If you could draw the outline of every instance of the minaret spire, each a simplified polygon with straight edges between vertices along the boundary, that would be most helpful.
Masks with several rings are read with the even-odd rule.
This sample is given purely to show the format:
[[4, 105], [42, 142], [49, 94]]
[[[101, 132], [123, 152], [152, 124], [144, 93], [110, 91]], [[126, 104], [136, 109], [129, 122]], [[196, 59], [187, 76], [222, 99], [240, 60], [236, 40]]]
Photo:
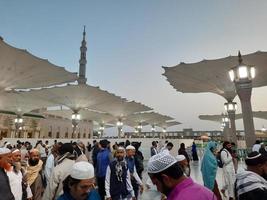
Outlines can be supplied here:
[[83, 35], [83, 39], [81, 43], [80, 52], [79, 69], [79, 76], [78, 83], [81, 84], [86, 84], [87, 79], [86, 78], [86, 62], [87, 64], [86, 56], [86, 52], [87, 50], [85, 37], [86, 35], [85, 27], [84, 25]]

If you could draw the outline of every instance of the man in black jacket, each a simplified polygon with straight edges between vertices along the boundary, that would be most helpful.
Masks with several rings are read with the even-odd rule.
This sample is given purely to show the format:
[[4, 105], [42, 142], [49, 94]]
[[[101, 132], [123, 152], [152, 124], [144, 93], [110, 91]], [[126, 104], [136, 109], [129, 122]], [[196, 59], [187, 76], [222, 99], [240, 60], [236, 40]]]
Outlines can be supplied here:
[[255, 200], [253, 199], [262, 200], [266, 200], [267, 198], [267, 157], [255, 151], [249, 154], [245, 161], [247, 166], [247, 170], [239, 173], [236, 176], [235, 191], [237, 200]]
[[10, 150], [6, 148], [0, 148], [0, 187], [0, 194], [1, 200], [15, 200], [15, 199], [11, 191], [11, 190], [8, 177], [6, 173], [7, 171], [12, 170], [12, 165], [11, 167], [12, 159], [12, 155]]

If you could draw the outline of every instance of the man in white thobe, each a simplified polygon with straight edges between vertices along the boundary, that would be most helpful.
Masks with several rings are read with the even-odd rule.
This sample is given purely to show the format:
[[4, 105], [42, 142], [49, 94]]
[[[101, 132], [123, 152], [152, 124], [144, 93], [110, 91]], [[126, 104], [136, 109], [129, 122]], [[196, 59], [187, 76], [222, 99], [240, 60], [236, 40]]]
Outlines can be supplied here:
[[233, 161], [233, 159], [231, 155], [231, 143], [227, 141], [226, 140], [223, 144], [223, 149], [221, 152], [221, 159], [223, 163], [223, 168], [224, 184], [224, 188], [227, 189], [229, 200], [233, 200], [234, 198], [234, 187], [235, 179], [236, 179], [234, 166]]

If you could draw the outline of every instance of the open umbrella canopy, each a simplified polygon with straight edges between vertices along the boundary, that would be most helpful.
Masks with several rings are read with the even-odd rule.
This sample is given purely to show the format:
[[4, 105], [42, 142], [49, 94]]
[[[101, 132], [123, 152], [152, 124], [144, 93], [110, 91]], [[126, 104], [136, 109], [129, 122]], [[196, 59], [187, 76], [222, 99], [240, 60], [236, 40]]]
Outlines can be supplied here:
[[267, 111], [254, 111], [253, 114], [254, 117], [257, 118], [263, 119], [267, 120]]
[[77, 76], [76, 73], [71, 73], [67, 71], [62, 67], [57, 66], [49, 62], [48, 60], [37, 57], [31, 54], [26, 50], [13, 47], [4, 42], [0, 36], [0, 71], [1, 69], [0, 78], [0, 90], [18, 89], [33, 88], [47, 87], [48, 86], [70, 82], [77, 80]]
[[163, 128], [163, 125], [167, 127], [180, 124], [179, 122], [167, 122], [165, 121], [172, 120], [174, 119], [168, 116], [164, 115], [154, 112], [144, 112], [142, 113], [137, 113], [127, 116], [127, 120], [128, 119], [137, 123], [140, 122], [146, 122], [148, 124], [162, 126]]
[[21, 92], [11, 91], [5, 92], [7, 91], [4, 91], [0, 92], [0, 109], [3, 110], [16, 113], [17, 114], [22, 115], [29, 112], [33, 110], [44, 108], [55, 105], [54, 103], [48, 100], [40, 98], [33, 93], [31, 92]]
[[[195, 63], [185, 64], [187, 63], [181, 63], [173, 67], [163, 67], [165, 71], [163, 75], [167, 78], [168, 82], [178, 91], [186, 93], [195, 93], [208, 92], [215, 93], [223, 97], [228, 100], [233, 100], [236, 95], [234, 83], [231, 82], [228, 74], [229, 70], [238, 64], [238, 56], [231, 56], [223, 58], [212, 60], [205, 60]], [[256, 72], [256, 76], [252, 82], [254, 87], [259, 87], [267, 85], [267, 78], [266, 80], [267, 72], [267, 52], [261, 52], [259, 51], [254, 53], [241, 56], [244, 64], [249, 65], [255, 66]]]
[[180, 125], [182, 123], [175, 121], [166, 121], [168, 122], [163, 122], [156, 125], [159, 127], [164, 128], [168, 128], [176, 125]]
[[131, 114], [141, 112], [153, 110], [151, 108], [147, 106], [137, 102], [133, 101], [126, 101], [122, 99], [123, 100], [117, 101], [113, 101], [95, 105], [94, 109], [96, 110], [100, 110], [100, 111], [109, 113], [112, 115], [117, 117], [118, 118], [122, 118], [127, 116]]
[[[222, 114], [220, 115], [199, 115], [199, 119], [204, 120], [212, 121], [220, 123], [222, 122]], [[253, 112], [253, 117], [256, 118], [267, 119], [267, 112], [264, 112], [260, 111], [258, 112]], [[235, 115], [235, 119], [238, 120], [243, 118], [241, 113]]]
[[[109, 122], [115, 118], [111, 115], [107, 113], [103, 113], [89, 110], [83, 109], [79, 111], [79, 113], [81, 116], [81, 120], [90, 120], [98, 123], [99, 124], [104, 124], [108, 122]], [[44, 112], [47, 114], [49, 114], [62, 117], [63, 118], [72, 119], [73, 110], [68, 110], [64, 109], [66, 110], [49, 110]]]
[[45, 88], [46, 89], [36, 90], [32, 90], [31, 92], [35, 94], [37, 96], [42, 99], [45, 99], [52, 102], [57, 105], [63, 105], [69, 108], [74, 111], [78, 111], [84, 108], [90, 108], [96, 110], [96, 106], [100, 104], [100, 105], [104, 104], [105, 105], [115, 102], [119, 103], [125, 100], [108, 92], [100, 89], [97, 87], [87, 85], [83, 84], [78, 84], [80, 85], [69, 85], [61, 87]]

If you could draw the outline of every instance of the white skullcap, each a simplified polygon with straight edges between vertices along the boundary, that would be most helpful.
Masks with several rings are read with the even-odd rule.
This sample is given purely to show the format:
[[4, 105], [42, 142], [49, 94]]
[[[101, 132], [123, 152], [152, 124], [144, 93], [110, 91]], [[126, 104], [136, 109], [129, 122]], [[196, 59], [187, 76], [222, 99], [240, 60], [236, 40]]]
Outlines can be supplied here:
[[181, 161], [182, 161], [186, 159], [184, 155], [178, 155], [177, 154], [176, 159], [178, 162]]
[[19, 149], [15, 149], [11, 152], [13, 153], [20, 152], [20, 150]]
[[147, 172], [153, 174], [158, 173], [162, 171], [163, 171], [171, 166], [177, 162], [176, 158], [169, 154], [162, 152], [155, 155], [150, 158], [147, 165], [148, 167]]
[[94, 169], [93, 165], [89, 163], [84, 161], [80, 161], [80, 162], [75, 163], [72, 167], [71, 171], [70, 176], [75, 179], [82, 180], [94, 178]]
[[125, 148], [121, 146], [118, 146], [117, 150], [121, 150], [125, 151]]
[[0, 149], [0, 155], [7, 154], [11, 152], [11, 150], [5, 147], [1, 148]]
[[8, 147], [6, 146], [11, 145], [11, 143], [10, 142], [6, 142], [4, 146], [4, 147]]
[[135, 147], [131, 145], [128, 145], [126, 148], [126, 150], [135, 150]]

